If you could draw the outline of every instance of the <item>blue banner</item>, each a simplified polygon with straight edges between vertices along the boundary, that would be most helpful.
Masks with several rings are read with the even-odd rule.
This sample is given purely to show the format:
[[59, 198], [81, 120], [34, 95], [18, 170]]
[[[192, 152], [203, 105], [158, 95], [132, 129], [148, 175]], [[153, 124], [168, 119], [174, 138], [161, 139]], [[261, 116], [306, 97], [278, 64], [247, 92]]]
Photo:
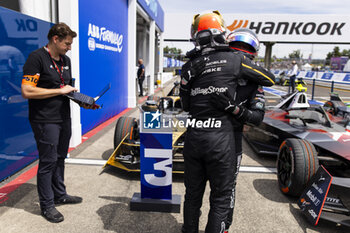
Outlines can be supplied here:
[[81, 115], [82, 131], [85, 133], [127, 108], [128, 94], [128, 30], [128, 9], [127, 0], [85, 0], [79, 2], [79, 31], [80, 65], [80, 91], [85, 94], [92, 96], [96, 96], [108, 83], [111, 83], [111, 89], [103, 96], [98, 100], [97, 104], [103, 104], [103, 108], [95, 111], [81, 109]]
[[315, 72], [313, 71], [309, 71], [307, 72], [305, 77], [308, 78], [312, 78], [314, 76]]
[[332, 78], [333, 74], [334, 73], [324, 73], [321, 78], [321, 79], [330, 80]]
[[350, 82], [350, 74], [349, 74], [345, 75], [345, 76], [343, 80], [344, 81]]
[[168, 200], [172, 199], [172, 133], [140, 133], [140, 147], [141, 181], [141, 198], [164, 199]]
[[144, 10], [150, 17], [150, 18], [154, 20], [156, 24], [163, 33], [164, 29], [164, 12], [162, 8], [157, 0], [137, 0], [138, 2]]
[[167, 67], [171, 67], [171, 58], [167, 58]]
[[0, 181], [13, 174], [37, 159], [36, 145], [32, 131], [28, 119], [28, 102], [21, 95], [21, 84], [23, 73], [23, 66], [29, 54], [33, 51], [47, 44], [47, 34], [52, 24], [5, 8], [0, 7], [0, 55], [1, 59], [0, 68], [0, 154]]

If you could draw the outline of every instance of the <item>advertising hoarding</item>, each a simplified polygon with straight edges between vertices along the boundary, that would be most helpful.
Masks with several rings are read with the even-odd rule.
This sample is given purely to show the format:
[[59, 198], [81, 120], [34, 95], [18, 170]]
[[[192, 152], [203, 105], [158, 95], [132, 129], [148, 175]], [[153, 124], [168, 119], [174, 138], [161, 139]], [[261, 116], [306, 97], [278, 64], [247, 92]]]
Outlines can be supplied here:
[[309, 14], [305, 15], [283, 14], [242, 15], [232, 14], [225, 14], [224, 17], [227, 27], [231, 31], [238, 28], [249, 28], [256, 32], [259, 37], [260, 41], [282, 42], [286, 43], [293, 42], [312, 43], [310, 42], [327, 43], [350, 43], [350, 16], [332, 15], [319, 15]]
[[23, 66], [29, 54], [33, 51], [43, 46], [47, 43], [47, 34], [52, 24], [5, 8], [0, 7], [0, 113], [0, 181], [13, 174], [37, 159], [36, 145], [32, 131], [28, 119], [28, 101], [21, 96], [21, 84], [23, 73]]
[[[240, 28], [248, 28], [253, 30], [258, 35], [260, 42], [296, 43], [305, 43], [350, 44], [350, 15], [339, 15], [293, 14], [222, 14], [227, 27], [231, 31]], [[165, 16], [166, 25], [164, 37], [166, 39], [190, 39], [190, 28], [193, 17], [193, 14], [172, 13]], [[182, 30], [173, 30], [178, 28]]]
[[86, 0], [84, 1], [79, 1], [79, 46], [80, 60], [80, 91], [91, 96], [95, 96], [107, 83], [111, 83], [111, 89], [96, 103], [103, 104], [103, 108], [95, 111], [81, 109], [81, 114], [82, 132], [85, 133], [127, 108], [128, 99], [128, 48], [127, 44], [128, 38], [128, 0]]

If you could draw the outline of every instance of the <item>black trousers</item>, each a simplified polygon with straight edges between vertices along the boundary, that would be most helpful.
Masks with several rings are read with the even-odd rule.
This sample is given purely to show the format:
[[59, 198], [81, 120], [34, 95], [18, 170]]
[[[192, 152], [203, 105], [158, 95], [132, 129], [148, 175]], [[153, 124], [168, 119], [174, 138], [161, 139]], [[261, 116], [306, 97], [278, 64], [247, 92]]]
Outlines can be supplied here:
[[228, 230], [232, 223], [236, 196], [236, 186], [237, 178], [239, 171], [242, 158], [242, 141], [243, 137], [242, 128], [238, 128], [240, 129], [235, 129], [234, 135], [235, 137], [235, 147], [236, 151], [235, 155], [236, 159], [236, 171], [234, 177], [234, 183], [232, 191], [233, 191], [233, 199], [230, 207], [231, 207], [226, 223], [226, 229]]
[[138, 80], [140, 91], [140, 95], [143, 95], [143, 84], [145, 77], [140, 77], [142, 78], [138, 78]]
[[37, 147], [39, 154], [39, 165], [37, 175], [37, 186], [40, 204], [41, 209], [46, 209], [54, 206], [54, 200], [62, 198], [66, 195], [66, 188], [64, 182], [64, 175], [65, 161], [68, 151], [71, 134], [71, 120], [67, 120], [66, 122], [60, 123], [41, 123], [31, 122], [32, 128], [37, 145]]
[[225, 132], [216, 130], [210, 132], [193, 129], [189, 129], [186, 134], [184, 150], [185, 176], [185, 184], [186, 190], [184, 206], [184, 223], [182, 231], [186, 233], [197, 233], [198, 229], [200, 210], [202, 204], [202, 200], [205, 189], [206, 183], [209, 179], [210, 189], [210, 208], [205, 233], [222, 232], [226, 229], [227, 218], [232, 208], [233, 196], [234, 178], [236, 171], [236, 164], [234, 136], [232, 129]]
[[295, 82], [296, 76], [294, 75], [290, 77], [290, 82], [291, 92], [292, 94], [295, 90]]

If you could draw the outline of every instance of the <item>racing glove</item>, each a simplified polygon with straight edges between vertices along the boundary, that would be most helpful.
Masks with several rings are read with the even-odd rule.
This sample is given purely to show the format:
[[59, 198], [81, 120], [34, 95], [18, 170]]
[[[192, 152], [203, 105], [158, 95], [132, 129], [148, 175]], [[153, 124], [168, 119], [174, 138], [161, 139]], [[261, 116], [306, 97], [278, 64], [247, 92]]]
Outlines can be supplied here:
[[245, 122], [247, 119], [249, 115], [249, 110], [247, 109], [242, 105], [238, 105], [234, 104], [234, 99], [230, 93], [226, 90], [225, 92], [216, 92], [216, 94], [212, 95], [211, 101], [218, 109], [222, 111], [222, 110], [232, 114], [235, 118], [241, 122]]

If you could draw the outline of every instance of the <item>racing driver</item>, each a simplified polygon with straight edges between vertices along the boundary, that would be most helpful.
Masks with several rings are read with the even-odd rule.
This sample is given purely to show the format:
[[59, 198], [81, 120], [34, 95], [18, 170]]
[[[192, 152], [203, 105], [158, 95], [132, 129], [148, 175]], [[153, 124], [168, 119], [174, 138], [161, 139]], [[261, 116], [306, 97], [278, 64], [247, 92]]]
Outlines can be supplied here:
[[[210, 197], [210, 209], [205, 232], [223, 232], [227, 229], [226, 225], [233, 201], [235, 176], [237, 164], [235, 153], [234, 131], [235, 121], [230, 113], [219, 107], [228, 102], [225, 93], [235, 94], [239, 79], [245, 79], [263, 86], [270, 86], [274, 84], [274, 75], [262, 68], [256, 65], [248, 58], [240, 53], [234, 53], [227, 45], [225, 39], [226, 29], [222, 17], [218, 11], [213, 12], [195, 15], [191, 27], [191, 38], [195, 41], [196, 49], [188, 53], [189, 60], [182, 68], [181, 86], [180, 93], [184, 110], [189, 111], [190, 117], [198, 122], [207, 120], [211, 118], [221, 121], [221, 127], [204, 128], [202, 124], [188, 127], [185, 140], [184, 150], [185, 174], [185, 183], [186, 191], [185, 195], [183, 232], [198, 232], [198, 226], [201, 204], [207, 180], [209, 180], [211, 190]], [[223, 100], [216, 105], [211, 103], [212, 100], [222, 96]], [[238, 113], [243, 113], [241, 107]]]
[[[226, 230], [227, 232], [232, 222], [235, 197], [235, 187], [241, 161], [242, 157], [242, 135], [244, 123], [249, 123], [259, 125], [262, 121], [264, 117], [265, 99], [263, 90], [261, 86], [242, 77], [238, 79], [238, 83], [235, 96], [233, 96], [229, 93], [219, 93], [210, 101], [219, 108], [227, 111], [233, 114], [235, 121], [234, 131], [235, 139], [235, 148], [237, 161], [236, 172], [234, 177], [233, 198], [230, 212], [226, 224]], [[256, 57], [260, 46], [260, 43], [256, 35], [251, 29], [241, 28], [230, 33], [226, 39], [234, 53], [239, 53], [252, 60]]]

